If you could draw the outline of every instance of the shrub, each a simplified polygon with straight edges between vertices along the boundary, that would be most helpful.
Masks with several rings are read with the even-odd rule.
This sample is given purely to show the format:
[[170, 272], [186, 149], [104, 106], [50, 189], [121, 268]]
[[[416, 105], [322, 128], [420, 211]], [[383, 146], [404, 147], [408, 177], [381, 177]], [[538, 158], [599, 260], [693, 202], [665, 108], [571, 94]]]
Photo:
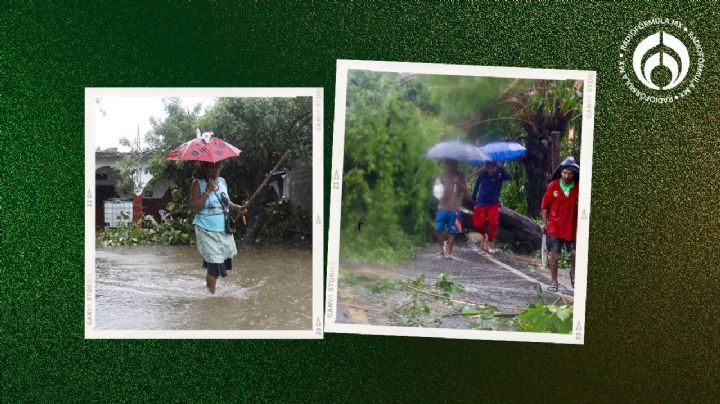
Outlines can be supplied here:
[[166, 217], [165, 221], [159, 224], [155, 220], [151, 215], [146, 215], [142, 220], [143, 227], [136, 223], [131, 223], [128, 225], [121, 225], [115, 228], [107, 228], [99, 235], [97, 240], [98, 244], [106, 247], [111, 246], [129, 246], [158, 244], [171, 245], [187, 245], [195, 243], [195, 239], [194, 228], [189, 219], [175, 219], [170, 216]]
[[292, 207], [288, 201], [282, 198], [278, 201], [269, 203], [264, 206], [266, 219], [260, 232], [260, 239], [289, 240], [300, 237], [309, 241], [312, 234], [311, 225], [312, 227], [311, 216], [309, 211], [300, 207]]

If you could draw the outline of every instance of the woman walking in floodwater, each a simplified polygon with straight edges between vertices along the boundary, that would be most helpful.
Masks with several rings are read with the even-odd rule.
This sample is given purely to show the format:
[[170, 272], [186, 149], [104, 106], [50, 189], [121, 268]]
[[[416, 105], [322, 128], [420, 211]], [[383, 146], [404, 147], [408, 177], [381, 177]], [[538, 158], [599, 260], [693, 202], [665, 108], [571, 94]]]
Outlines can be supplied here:
[[224, 209], [243, 211], [245, 207], [231, 203], [225, 179], [219, 176], [221, 167], [220, 163], [200, 162], [196, 174], [196, 178], [191, 185], [191, 211], [196, 214], [194, 221], [197, 247], [199, 252], [203, 259], [203, 268], [207, 269], [206, 283], [208, 290], [211, 294], [215, 294], [217, 277], [228, 277], [228, 271], [232, 269], [232, 258], [237, 254], [237, 250], [233, 234], [226, 232]]

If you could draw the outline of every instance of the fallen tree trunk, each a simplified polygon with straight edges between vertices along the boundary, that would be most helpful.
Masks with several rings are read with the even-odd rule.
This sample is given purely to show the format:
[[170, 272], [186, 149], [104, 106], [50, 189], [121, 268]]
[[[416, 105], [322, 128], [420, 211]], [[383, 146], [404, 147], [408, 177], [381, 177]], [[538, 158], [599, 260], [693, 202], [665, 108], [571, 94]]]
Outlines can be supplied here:
[[542, 229], [534, 220], [511, 209], [505, 207], [501, 207], [498, 233], [496, 239], [511, 246], [514, 251], [528, 253], [540, 249], [542, 240]]
[[[534, 220], [513, 210], [503, 206], [500, 210], [499, 227], [495, 240], [504, 243], [510, 246], [513, 251], [520, 253], [530, 253], [541, 248], [542, 234], [542, 230], [540, 226], [536, 224]], [[462, 224], [464, 229], [471, 229], [479, 233], [478, 229], [474, 229], [471, 214], [463, 213], [462, 218]]]

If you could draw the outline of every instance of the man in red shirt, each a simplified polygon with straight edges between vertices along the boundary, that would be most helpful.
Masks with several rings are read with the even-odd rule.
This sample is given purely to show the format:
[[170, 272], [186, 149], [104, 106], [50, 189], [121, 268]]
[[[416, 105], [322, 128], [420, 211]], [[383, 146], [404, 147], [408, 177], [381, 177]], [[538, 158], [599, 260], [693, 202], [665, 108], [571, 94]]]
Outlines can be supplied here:
[[557, 274], [558, 270], [558, 254], [563, 245], [571, 256], [571, 265], [570, 276], [572, 285], [574, 288], [576, 237], [578, 214], [579, 184], [579, 166], [573, 157], [567, 157], [556, 170], [552, 180], [549, 184], [541, 204], [541, 214], [543, 221], [543, 231], [548, 237], [547, 242], [550, 258], [551, 283], [549, 290], [558, 292]]

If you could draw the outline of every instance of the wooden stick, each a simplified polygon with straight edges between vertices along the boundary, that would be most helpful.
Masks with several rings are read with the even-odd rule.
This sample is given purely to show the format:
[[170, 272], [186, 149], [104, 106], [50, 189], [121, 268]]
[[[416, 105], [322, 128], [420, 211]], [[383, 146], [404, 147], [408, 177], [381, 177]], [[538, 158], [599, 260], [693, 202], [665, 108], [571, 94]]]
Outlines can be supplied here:
[[[283, 162], [289, 158], [291, 152], [292, 151], [288, 149], [283, 156], [273, 168], [261, 184], [250, 198], [245, 202], [244, 206], [247, 208], [260, 194], [260, 193]], [[246, 218], [243, 214], [243, 222], [246, 226], [247, 224]], [[238, 216], [237, 214], [234, 219], [237, 220]]]

